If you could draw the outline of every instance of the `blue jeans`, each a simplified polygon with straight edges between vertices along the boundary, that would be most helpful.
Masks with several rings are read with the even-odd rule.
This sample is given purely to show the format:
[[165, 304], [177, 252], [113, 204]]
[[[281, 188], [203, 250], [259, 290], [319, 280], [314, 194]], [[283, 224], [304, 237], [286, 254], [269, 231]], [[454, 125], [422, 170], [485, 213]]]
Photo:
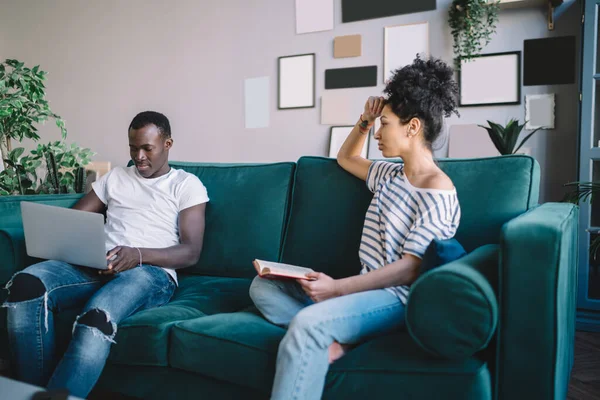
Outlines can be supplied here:
[[[15, 275], [6, 286], [10, 293], [7, 301], [3, 306], [7, 308], [8, 330], [12, 362], [17, 379], [39, 386], [46, 386], [50, 389], [67, 388], [72, 395], [85, 398], [96, 383], [103, 369], [120, 322], [137, 311], [163, 305], [170, 300], [176, 285], [167, 273], [159, 267], [143, 265], [112, 276], [99, 276], [97, 270], [74, 266], [60, 261], [46, 261], [29, 267]], [[73, 326], [72, 337], [66, 352], [60, 361], [56, 358], [54, 323], [54, 313], [69, 309], [82, 309]], [[32, 292], [25, 296], [14, 289]]]
[[279, 346], [274, 383], [271, 395], [271, 399], [320, 399], [325, 385], [325, 379], [329, 366], [329, 346], [335, 341], [342, 344], [356, 344], [376, 336], [386, 334], [404, 326], [405, 307], [397, 297], [385, 290], [377, 290], [362, 292], [314, 303], [296, 282], [291, 280], [273, 280], [256, 277], [250, 288], [250, 295], [254, 303], [268, 321], [289, 328]]

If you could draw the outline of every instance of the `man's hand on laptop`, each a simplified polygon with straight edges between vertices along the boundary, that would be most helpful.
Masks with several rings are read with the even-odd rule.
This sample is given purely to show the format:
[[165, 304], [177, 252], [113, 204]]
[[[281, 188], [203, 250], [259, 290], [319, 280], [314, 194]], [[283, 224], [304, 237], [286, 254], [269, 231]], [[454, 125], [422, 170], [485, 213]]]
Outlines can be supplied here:
[[113, 275], [139, 266], [140, 260], [140, 254], [137, 248], [122, 246], [118, 246], [107, 253], [107, 260], [111, 260], [107, 270], [100, 270], [98, 274], [105, 275]]

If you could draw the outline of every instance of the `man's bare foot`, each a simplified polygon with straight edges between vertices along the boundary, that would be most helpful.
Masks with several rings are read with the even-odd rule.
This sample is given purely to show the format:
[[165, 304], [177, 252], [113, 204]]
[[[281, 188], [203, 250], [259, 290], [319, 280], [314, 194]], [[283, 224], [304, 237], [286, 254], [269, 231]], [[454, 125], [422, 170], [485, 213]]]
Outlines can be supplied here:
[[335, 341], [334, 341], [332, 345], [330, 345], [329, 350], [329, 363], [331, 364], [345, 355], [348, 350], [349, 350], [351, 346], [346, 344], [341, 344]]

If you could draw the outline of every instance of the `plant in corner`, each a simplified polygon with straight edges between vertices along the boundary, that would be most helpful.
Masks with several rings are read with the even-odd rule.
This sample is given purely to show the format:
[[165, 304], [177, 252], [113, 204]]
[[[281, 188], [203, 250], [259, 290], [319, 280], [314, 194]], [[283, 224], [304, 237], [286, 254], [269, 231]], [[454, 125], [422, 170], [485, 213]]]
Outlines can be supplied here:
[[[565, 187], [571, 188], [571, 191], [567, 193], [563, 199], [564, 202], [569, 202], [578, 205], [579, 203], [589, 201], [591, 205], [593, 200], [600, 192], [600, 181], [584, 182], [577, 181], [564, 184]], [[600, 251], [600, 234], [596, 234], [591, 241], [589, 249], [589, 256], [594, 262], [598, 262], [598, 254]], [[598, 267], [597, 263], [595, 267]]]
[[460, 68], [460, 58], [469, 60], [480, 53], [483, 49], [491, 40], [491, 36], [496, 30], [496, 24], [498, 20], [499, 0], [453, 0], [449, 10], [448, 20], [454, 42], [453, 47], [457, 62], [457, 68]]
[[492, 141], [499, 152], [503, 155], [515, 154], [531, 136], [537, 132], [540, 128], [534, 130], [526, 136], [516, 148], [515, 147], [522, 130], [526, 124], [519, 125], [518, 120], [512, 118], [505, 127], [487, 120], [489, 127], [478, 125], [483, 128], [486, 129]]
[[[39, 65], [28, 69], [21, 61], [9, 59], [0, 64], [0, 154], [5, 168], [0, 173], [0, 195], [51, 193], [82, 193], [85, 189], [85, 175], [84, 166], [88, 164], [93, 154], [90, 149], [81, 149], [75, 143], [68, 147], [65, 142], [67, 135], [65, 124], [61, 117], [52, 112], [46, 99], [45, 86], [46, 72], [39, 69]], [[57, 126], [61, 131], [62, 140], [39, 146], [28, 155], [23, 155], [25, 150], [22, 146], [12, 150], [12, 141], [21, 142], [25, 139], [40, 140], [35, 124], [45, 123], [49, 119], [54, 119]], [[45, 177], [38, 182], [38, 171], [44, 165], [46, 169]]]

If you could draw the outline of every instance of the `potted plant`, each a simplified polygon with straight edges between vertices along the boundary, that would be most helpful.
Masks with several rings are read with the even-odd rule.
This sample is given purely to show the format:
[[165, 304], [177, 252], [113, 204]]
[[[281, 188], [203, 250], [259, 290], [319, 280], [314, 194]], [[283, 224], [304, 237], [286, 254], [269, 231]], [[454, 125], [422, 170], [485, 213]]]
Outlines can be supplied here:
[[522, 130], [527, 123], [520, 125], [516, 119], [511, 119], [505, 127], [487, 120], [489, 127], [478, 125], [483, 128], [486, 129], [492, 141], [499, 152], [503, 155], [515, 154], [531, 136], [537, 132], [541, 127], [534, 130], [523, 139], [519, 145], [515, 148], [517, 142]]
[[479, 54], [484, 47], [491, 41], [491, 36], [496, 30], [496, 24], [498, 20], [499, 0], [453, 0], [449, 10], [449, 18], [448, 20], [454, 42], [453, 47], [457, 62], [457, 67], [460, 67], [460, 59], [464, 59], [468, 60]]
[[[85, 175], [84, 166], [88, 164], [93, 154], [90, 149], [83, 149], [74, 144], [69, 146], [65, 143], [67, 132], [64, 121], [57, 114], [53, 113], [45, 99], [46, 94], [44, 83], [47, 73], [36, 66], [30, 69], [18, 60], [8, 59], [0, 65], [0, 153], [4, 168], [0, 173], [0, 195], [51, 193], [82, 193], [85, 189]], [[36, 124], [43, 123], [52, 118], [61, 132], [62, 140], [38, 146], [30, 155], [24, 155], [25, 149], [21, 147], [12, 149], [12, 141], [22, 142], [24, 139], [39, 140]], [[39, 168], [46, 168], [42, 178], [38, 180]]]

